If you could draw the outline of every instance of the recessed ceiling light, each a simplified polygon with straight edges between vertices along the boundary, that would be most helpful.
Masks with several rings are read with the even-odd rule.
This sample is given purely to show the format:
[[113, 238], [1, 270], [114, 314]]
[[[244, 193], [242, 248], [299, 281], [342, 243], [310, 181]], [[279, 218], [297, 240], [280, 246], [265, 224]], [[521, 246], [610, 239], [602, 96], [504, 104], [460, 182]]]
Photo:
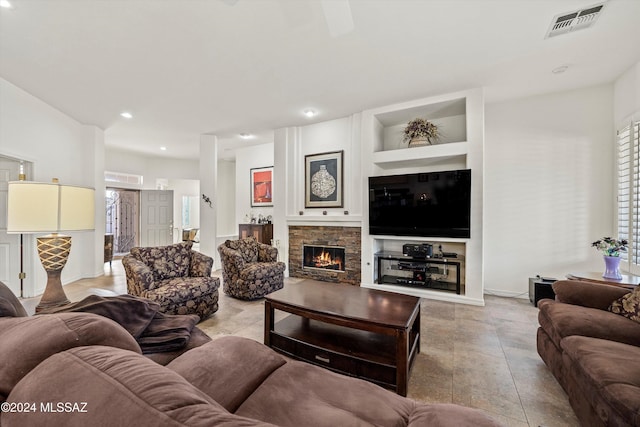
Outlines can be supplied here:
[[0, 7], [5, 8], [12, 8], [12, 4], [7, 0], [0, 0]]
[[303, 112], [306, 117], [311, 118], [315, 116], [316, 114], [317, 113], [313, 110], [311, 109], [307, 109], [303, 111]]
[[569, 68], [568, 65], [563, 65], [558, 67], [557, 67], [552, 70], [552, 73], [555, 74], [559, 74], [563, 73]]
[[129, 112], [125, 111], [126, 112], [122, 112], [120, 115], [125, 118], [130, 119], [134, 116]]
[[248, 133], [240, 133], [239, 136], [243, 139], [248, 139], [252, 138], [252, 135]]
[[165, 151], [168, 149], [166, 148], [168, 147], [162, 146], [161, 145], [160, 150]]

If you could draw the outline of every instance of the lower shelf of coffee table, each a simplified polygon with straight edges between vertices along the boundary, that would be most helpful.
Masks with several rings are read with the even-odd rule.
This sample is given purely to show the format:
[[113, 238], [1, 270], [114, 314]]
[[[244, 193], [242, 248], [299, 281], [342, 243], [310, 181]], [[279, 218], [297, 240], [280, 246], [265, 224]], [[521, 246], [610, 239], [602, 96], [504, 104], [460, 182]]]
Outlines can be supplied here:
[[290, 315], [284, 319], [276, 323], [274, 330], [270, 332], [272, 348], [291, 357], [344, 374], [364, 379], [385, 387], [395, 390], [397, 371], [395, 361], [396, 352], [395, 337], [340, 326], [304, 318], [294, 315]]

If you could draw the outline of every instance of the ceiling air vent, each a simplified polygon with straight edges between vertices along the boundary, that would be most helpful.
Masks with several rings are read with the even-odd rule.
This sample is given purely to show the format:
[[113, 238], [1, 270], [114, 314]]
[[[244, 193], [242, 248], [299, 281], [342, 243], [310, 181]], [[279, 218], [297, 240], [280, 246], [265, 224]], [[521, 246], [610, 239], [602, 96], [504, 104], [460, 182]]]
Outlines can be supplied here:
[[545, 38], [553, 37], [555, 36], [590, 27], [595, 23], [601, 14], [604, 4], [602, 3], [587, 8], [560, 14], [554, 17]]

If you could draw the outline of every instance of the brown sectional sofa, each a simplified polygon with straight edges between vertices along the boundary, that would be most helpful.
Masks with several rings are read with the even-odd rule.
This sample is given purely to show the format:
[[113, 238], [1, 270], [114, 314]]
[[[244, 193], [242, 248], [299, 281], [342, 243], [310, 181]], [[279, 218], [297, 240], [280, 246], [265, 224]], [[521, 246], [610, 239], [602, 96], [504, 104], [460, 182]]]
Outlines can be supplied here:
[[288, 361], [267, 347], [253, 340], [232, 336], [222, 337], [186, 351], [163, 366], [142, 354], [137, 342], [128, 331], [111, 319], [92, 313], [58, 313], [16, 318], [18, 305], [9, 303], [0, 295], [0, 403], [0, 423], [3, 427], [24, 426], [240, 426], [435, 426], [500, 426], [497, 422], [478, 410], [450, 404], [420, 404], [365, 381], [340, 375], [302, 362]]
[[626, 289], [614, 286], [570, 280], [564, 280], [553, 283], [556, 300], [543, 299], [539, 303], [539, 328], [537, 334], [537, 344], [538, 352], [569, 397], [569, 401], [582, 425], [589, 426], [640, 426], [640, 323], [607, 310], [611, 303], [630, 292]]

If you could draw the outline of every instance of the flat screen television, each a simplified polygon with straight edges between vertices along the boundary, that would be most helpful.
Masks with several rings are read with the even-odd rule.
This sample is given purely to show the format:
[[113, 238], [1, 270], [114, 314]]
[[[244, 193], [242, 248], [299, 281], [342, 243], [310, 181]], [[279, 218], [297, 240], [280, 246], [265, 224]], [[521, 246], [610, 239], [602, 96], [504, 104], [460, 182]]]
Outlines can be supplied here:
[[463, 170], [369, 177], [369, 234], [376, 235], [470, 238], [471, 172], [468, 168]]

